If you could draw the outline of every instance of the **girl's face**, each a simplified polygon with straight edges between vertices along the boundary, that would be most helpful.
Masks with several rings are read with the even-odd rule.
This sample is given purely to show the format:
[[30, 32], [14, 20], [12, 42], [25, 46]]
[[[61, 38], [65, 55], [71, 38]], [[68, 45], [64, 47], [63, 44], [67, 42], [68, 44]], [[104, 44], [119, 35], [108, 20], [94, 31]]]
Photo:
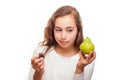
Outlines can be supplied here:
[[59, 45], [60, 47], [64, 48], [73, 47], [74, 46], [74, 42], [76, 38], [77, 33], [77, 29], [75, 21], [76, 20], [72, 17], [74, 16], [68, 15], [62, 17], [58, 17], [55, 21], [54, 36], [56, 41]]

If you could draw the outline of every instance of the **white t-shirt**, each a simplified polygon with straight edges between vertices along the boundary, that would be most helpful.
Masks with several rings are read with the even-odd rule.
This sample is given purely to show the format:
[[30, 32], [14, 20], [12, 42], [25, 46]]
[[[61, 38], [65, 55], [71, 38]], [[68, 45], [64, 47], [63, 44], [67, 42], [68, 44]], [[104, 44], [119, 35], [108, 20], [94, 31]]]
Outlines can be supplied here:
[[[44, 66], [45, 72], [43, 73], [42, 80], [91, 80], [91, 78], [94, 66], [94, 61], [90, 64], [85, 67], [84, 72], [83, 72], [80, 74], [75, 74], [76, 66], [77, 63], [80, 57], [79, 54], [77, 54], [71, 57], [64, 57], [59, 55], [54, 49], [54, 48], [53, 46], [45, 56], [45, 60], [44, 58], [45, 64], [45, 68]], [[42, 52], [44, 52], [44, 51], [46, 47], [47, 46], [40, 46], [36, 48], [33, 54], [33, 56], [35, 56]], [[33, 76], [35, 71], [31, 66], [30, 70], [28, 80], [33, 80]]]

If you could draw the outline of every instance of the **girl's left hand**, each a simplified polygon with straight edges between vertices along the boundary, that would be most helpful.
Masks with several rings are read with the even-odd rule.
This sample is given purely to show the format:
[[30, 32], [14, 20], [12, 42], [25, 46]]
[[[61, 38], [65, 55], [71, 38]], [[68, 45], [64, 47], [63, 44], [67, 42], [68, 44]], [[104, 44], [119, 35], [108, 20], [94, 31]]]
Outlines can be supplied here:
[[76, 66], [76, 73], [79, 74], [82, 72], [83, 72], [85, 66], [91, 63], [96, 57], [96, 52], [94, 51], [92, 51], [88, 54], [90, 55], [81, 54], [83, 53], [79, 52], [80, 58], [78, 61], [77, 65]]

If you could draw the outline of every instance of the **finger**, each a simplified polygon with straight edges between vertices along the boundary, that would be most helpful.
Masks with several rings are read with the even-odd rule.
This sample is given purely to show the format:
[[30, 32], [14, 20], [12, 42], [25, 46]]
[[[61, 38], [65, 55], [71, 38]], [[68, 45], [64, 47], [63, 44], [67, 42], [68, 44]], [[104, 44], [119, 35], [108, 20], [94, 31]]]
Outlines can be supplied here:
[[35, 63], [36, 64], [44, 59], [43, 58], [42, 56], [40, 59], [38, 55], [37, 57], [33, 58], [32, 61], [33, 65]]
[[41, 62], [42, 61], [45, 59], [42, 57], [39, 58]]
[[40, 68], [41, 69], [43, 69], [45, 65], [44, 64], [44, 60], [43, 63]]
[[91, 51], [90, 52], [87, 58], [85, 59], [88, 61], [93, 57], [93, 53], [95, 52]]
[[32, 56], [31, 63], [32, 65], [35, 60], [36, 58], [37, 60], [38, 56], [34, 56], [33, 58]]
[[89, 61], [90, 64], [96, 57], [96, 52], [94, 50], [93, 55], [93, 56]]
[[39, 63], [37, 69], [39, 71], [41, 71], [44, 67], [44, 61], [43, 61]]
[[81, 59], [85, 59], [86, 58], [84, 54], [80, 52], [79, 53]]
[[42, 58], [38, 58], [34, 60], [32, 66], [33, 64], [33, 68], [36, 69], [38, 65], [38, 63], [43, 61]]
[[37, 69], [41, 69], [40, 68], [43, 63], [42, 61], [38, 63], [36, 67]]

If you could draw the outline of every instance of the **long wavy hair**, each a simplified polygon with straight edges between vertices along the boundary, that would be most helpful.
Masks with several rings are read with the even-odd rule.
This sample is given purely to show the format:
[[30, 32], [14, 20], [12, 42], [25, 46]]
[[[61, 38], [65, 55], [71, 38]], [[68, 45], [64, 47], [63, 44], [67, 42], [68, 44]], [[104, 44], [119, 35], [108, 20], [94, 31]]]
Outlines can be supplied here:
[[61, 7], [56, 10], [48, 21], [46, 28], [45, 26], [44, 34], [44, 38], [43, 42], [40, 42], [40, 45], [48, 46], [45, 52], [45, 53], [53, 46], [57, 45], [57, 42], [55, 41], [54, 34], [55, 21], [58, 17], [62, 17], [68, 15], [72, 15], [74, 17], [77, 28], [78, 33], [77, 34], [76, 38], [74, 42], [74, 45], [77, 50], [79, 50], [79, 46], [83, 40], [83, 32], [82, 21], [79, 13], [76, 8], [75, 8], [71, 6], [63, 6]]

